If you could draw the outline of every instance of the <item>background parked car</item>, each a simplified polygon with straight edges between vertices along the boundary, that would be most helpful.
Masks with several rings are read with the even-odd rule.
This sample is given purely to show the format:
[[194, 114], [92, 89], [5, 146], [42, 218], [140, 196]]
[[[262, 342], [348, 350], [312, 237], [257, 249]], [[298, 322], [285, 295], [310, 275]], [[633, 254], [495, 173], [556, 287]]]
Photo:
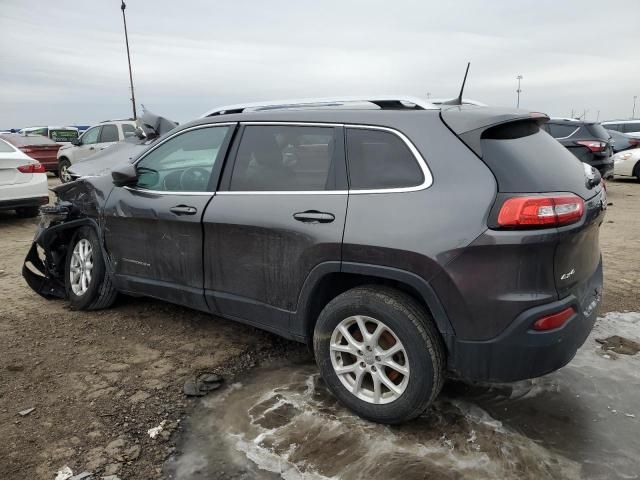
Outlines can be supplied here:
[[581, 161], [599, 170], [602, 178], [611, 178], [613, 174], [613, 161], [610, 156], [613, 154], [611, 138], [606, 129], [596, 122], [585, 122], [573, 119], [552, 118], [542, 127]]
[[101, 151], [84, 160], [77, 162], [67, 170], [71, 180], [75, 180], [83, 176], [99, 176], [107, 173], [116, 166], [134, 158], [157, 139], [177, 126], [178, 123], [153, 113], [143, 107], [143, 113], [136, 121], [138, 128], [136, 136], [132, 136]]
[[76, 141], [71, 145], [61, 148], [57, 155], [59, 176], [62, 182], [67, 182], [72, 180], [67, 170], [71, 165], [92, 155], [114, 143], [124, 140], [127, 135], [136, 136], [136, 123], [132, 120], [115, 120], [101, 123], [90, 128]]
[[612, 139], [612, 144], [613, 152], [615, 153], [626, 150], [635, 148], [640, 147], [640, 139], [631, 137], [630, 135], [613, 130], [607, 130]]
[[21, 129], [18, 133], [25, 135], [41, 135], [49, 138], [55, 142], [64, 145], [70, 144], [79, 137], [78, 129], [74, 127], [57, 127], [50, 126], [46, 127], [29, 127]]
[[32, 217], [37, 215], [39, 206], [48, 203], [48, 188], [45, 168], [38, 162], [4, 140], [0, 140], [0, 210], [14, 210], [19, 217]]
[[602, 124], [606, 129], [611, 130], [615, 130], [619, 132], [627, 134], [634, 138], [640, 138], [640, 119], [636, 119], [632, 120], [615, 120], [602, 122]]
[[32, 158], [38, 161], [45, 167], [46, 171], [57, 173], [58, 168], [57, 153], [61, 146], [47, 137], [40, 135], [24, 135], [15, 133], [13, 134], [0, 134], [0, 138], [11, 144]]
[[640, 180], [640, 148], [623, 151], [618, 153], [613, 156], [614, 164], [614, 171], [615, 175], [624, 176], [633, 176]]

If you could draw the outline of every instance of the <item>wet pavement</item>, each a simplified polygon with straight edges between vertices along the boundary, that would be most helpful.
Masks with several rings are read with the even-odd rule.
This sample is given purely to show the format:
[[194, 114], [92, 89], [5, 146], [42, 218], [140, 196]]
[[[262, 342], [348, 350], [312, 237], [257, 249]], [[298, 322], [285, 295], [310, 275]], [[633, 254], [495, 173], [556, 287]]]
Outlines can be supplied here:
[[640, 313], [614, 313], [601, 316], [588, 340], [568, 366], [543, 378], [509, 384], [478, 386], [449, 381], [432, 409], [420, 418], [399, 427], [387, 427], [362, 420], [340, 406], [326, 390], [313, 363], [304, 362], [258, 369], [242, 381], [204, 399], [201, 407], [188, 421], [179, 456], [172, 458], [165, 468], [169, 477], [184, 480], [219, 478], [259, 479], [315, 479], [338, 478], [350, 479], [495, 478], [568, 478], [583, 479], [639, 478], [640, 474], [640, 354], [618, 353], [602, 340], [615, 335], [636, 342], [640, 341]]

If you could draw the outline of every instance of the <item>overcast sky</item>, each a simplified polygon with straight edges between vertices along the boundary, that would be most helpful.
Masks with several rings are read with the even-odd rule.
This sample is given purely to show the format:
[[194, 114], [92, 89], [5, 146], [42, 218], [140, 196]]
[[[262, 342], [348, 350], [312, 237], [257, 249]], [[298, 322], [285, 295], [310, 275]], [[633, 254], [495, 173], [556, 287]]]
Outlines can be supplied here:
[[[601, 119], [631, 117], [633, 95], [640, 95], [640, 9], [639, 0], [560, 0], [358, 1], [128, 0], [126, 9], [137, 103], [175, 120], [185, 122], [218, 105], [275, 98], [388, 93], [451, 98], [457, 94], [467, 60], [473, 62], [464, 96], [493, 105], [516, 106], [517, 75], [523, 75], [521, 107], [560, 116], [587, 109], [587, 119], [595, 119], [599, 109]], [[131, 108], [125, 46], [119, 0], [0, 0], [0, 128], [52, 124], [88, 124], [107, 119], [131, 116]]]

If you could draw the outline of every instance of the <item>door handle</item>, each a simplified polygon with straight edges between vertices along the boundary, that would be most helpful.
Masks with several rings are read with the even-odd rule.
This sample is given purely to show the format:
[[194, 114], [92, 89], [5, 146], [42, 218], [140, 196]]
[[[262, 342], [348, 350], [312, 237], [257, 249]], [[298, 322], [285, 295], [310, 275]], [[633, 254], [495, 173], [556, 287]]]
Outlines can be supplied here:
[[309, 211], [295, 213], [293, 216], [294, 219], [305, 223], [329, 223], [334, 221], [335, 217], [332, 213], [320, 212], [316, 210], [307, 210]]
[[197, 209], [195, 207], [183, 205], [178, 205], [171, 208], [170, 207], [170, 212], [174, 213], [176, 215], [193, 215], [197, 213]]

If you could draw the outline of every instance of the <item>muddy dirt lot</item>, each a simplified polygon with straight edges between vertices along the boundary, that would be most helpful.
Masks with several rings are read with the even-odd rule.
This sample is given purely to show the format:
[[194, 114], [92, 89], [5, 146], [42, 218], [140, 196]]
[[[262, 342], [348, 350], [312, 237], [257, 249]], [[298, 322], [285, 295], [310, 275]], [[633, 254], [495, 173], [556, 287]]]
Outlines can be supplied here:
[[[197, 402], [183, 396], [182, 389], [185, 381], [202, 372], [219, 372], [228, 381], [266, 359], [295, 355], [304, 356], [304, 348], [255, 329], [179, 307], [152, 300], [121, 297], [112, 309], [95, 312], [72, 312], [63, 301], [47, 301], [34, 294], [21, 278], [20, 269], [35, 229], [36, 220], [21, 220], [9, 213], [0, 213], [0, 444], [0, 479], [52, 479], [60, 468], [67, 464], [76, 474], [87, 470], [100, 475], [116, 474], [123, 479], [151, 479], [163, 476], [163, 462], [175, 449], [176, 433]], [[601, 235], [602, 249], [605, 260], [605, 295], [601, 311], [640, 311], [640, 184], [633, 181], [609, 182], [609, 209]], [[155, 439], [150, 438], [146, 431], [163, 423], [164, 429]], [[32, 408], [31, 412], [23, 416], [18, 413]]]

